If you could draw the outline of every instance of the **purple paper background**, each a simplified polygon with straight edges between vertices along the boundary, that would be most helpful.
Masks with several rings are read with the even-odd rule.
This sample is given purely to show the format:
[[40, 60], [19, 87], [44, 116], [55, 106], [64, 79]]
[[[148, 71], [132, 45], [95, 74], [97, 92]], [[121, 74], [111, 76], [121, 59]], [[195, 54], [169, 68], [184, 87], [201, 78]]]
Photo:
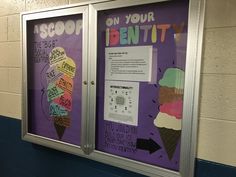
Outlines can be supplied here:
[[[60, 20], [64, 22], [68, 20], [73, 20], [74, 22], [77, 20], [82, 19], [82, 15], [72, 15], [74, 16], [58, 17], [40, 20], [29, 21], [27, 25], [27, 48], [28, 52], [27, 56], [28, 78], [28, 104], [29, 132], [34, 134], [39, 135], [53, 139], [58, 140], [58, 136], [52, 120], [49, 115], [49, 104], [47, 100], [47, 84], [46, 77], [45, 73], [49, 67], [49, 62], [48, 55], [53, 48], [50, 44], [50, 41], [54, 40], [55, 44], [55, 47], [60, 47], [64, 48], [67, 56], [73, 59], [76, 64], [76, 71], [75, 76], [73, 79], [72, 106], [72, 110], [69, 114], [71, 121], [70, 127], [66, 128], [63, 136], [62, 137], [61, 141], [77, 145], [80, 145], [81, 136], [81, 106], [82, 72], [82, 28], [79, 36], [74, 33], [70, 35], [64, 33], [60, 36], [56, 35], [56, 34], [52, 37], [48, 37], [44, 39], [40, 38], [38, 34], [34, 34], [34, 25], [39, 25], [43, 23], [47, 24], [56, 22]], [[40, 58], [45, 60], [40, 62], [35, 62], [36, 58], [40, 59]], [[37, 54], [37, 50], [41, 50], [41, 57]], [[34, 45], [41, 42], [41, 46]], [[44, 45], [47, 41], [48, 45]]]
[[[121, 27], [150, 24], [180, 24], [184, 21], [185, 25], [183, 33], [187, 33], [188, 13], [188, 1], [175, 1], [171, 2], [165, 2], [147, 5], [102, 11], [98, 13], [98, 72], [97, 83], [99, 83], [97, 90], [97, 106], [96, 149], [113, 154], [125, 157], [143, 162], [178, 171], [179, 170], [180, 150], [180, 141], [178, 144], [175, 152], [173, 158], [169, 160], [157, 128], [154, 126], [153, 122], [159, 111], [158, 108], [159, 104], [158, 100], [159, 90], [159, 81], [162, 77], [166, 69], [172, 67], [179, 68], [184, 70], [185, 66], [186, 37], [182, 42], [182, 46], [176, 46], [174, 39], [174, 30], [167, 30], [165, 43], [161, 43], [160, 38], [160, 33], [158, 33], [156, 44], [152, 44], [149, 35], [147, 43], [143, 43], [143, 35], [140, 36], [140, 43], [136, 45], [153, 45], [154, 48], [157, 48], [157, 84], [149, 84], [146, 82], [140, 82], [139, 104], [138, 117], [138, 127], [106, 121], [104, 121], [104, 103], [105, 53], [105, 41], [106, 19], [110, 17], [120, 17], [120, 21], [119, 25], [113, 26], [111, 27], [117, 29]], [[140, 14], [150, 12], [155, 12], [155, 22], [151, 22], [140, 24], [125, 24], [125, 15], [136, 13]], [[147, 139], [151, 138], [161, 146], [161, 149], [151, 154], [148, 151], [136, 149], [135, 144], [137, 138]], [[122, 150], [118, 146], [123, 146], [127, 148]], [[183, 53], [177, 53], [177, 49], [183, 51]], [[121, 138], [119, 142], [117, 137], [124, 136], [124, 138]], [[111, 142], [109, 147], [106, 142]], [[125, 47], [130, 45], [121, 45]], [[115, 146], [111, 146], [111, 144], [116, 144]], [[126, 141], [125, 145], [121, 144]], [[178, 61], [176, 60], [178, 56]]]

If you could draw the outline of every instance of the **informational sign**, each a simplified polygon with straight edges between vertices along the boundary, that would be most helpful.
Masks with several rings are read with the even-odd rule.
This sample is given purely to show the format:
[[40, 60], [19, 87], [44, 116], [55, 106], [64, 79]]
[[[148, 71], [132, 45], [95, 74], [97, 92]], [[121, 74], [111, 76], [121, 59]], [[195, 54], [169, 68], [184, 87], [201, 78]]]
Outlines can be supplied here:
[[179, 171], [181, 134], [185, 69], [188, 19], [188, 1], [168, 1], [151, 4], [135, 6], [102, 11], [98, 11], [98, 55], [98, 71], [97, 112], [96, 149], [111, 154], [169, 169]]
[[139, 83], [137, 82], [131, 82], [111, 81], [106, 81], [105, 84], [105, 88], [104, 119], [106, 120], [124, 124], [132, 125], [137, 126], [138, 122], [138, 113], [139, 91]]
[[134, 81], [151, 81], [152, 65], [153, 53], [152, 46], [137, 46], [133, 47], [116, 47], [106, 48], [105, 51], [106, 68], [105, 73], [105, 79], [110, 80], [124, 80], [129, 81], [127, 80]]
[[82, 75], [82, 15], [72, 15], [74, 16], [56, 17], [36, 20], [32, 20], [27, 23], [27, 42], [28, 58], [27, 63], [28, 69], [27, 73], [28, 77], [28, 106], [29, 132], [44, 137], [76, 145], [80, 145], [81, 115]]

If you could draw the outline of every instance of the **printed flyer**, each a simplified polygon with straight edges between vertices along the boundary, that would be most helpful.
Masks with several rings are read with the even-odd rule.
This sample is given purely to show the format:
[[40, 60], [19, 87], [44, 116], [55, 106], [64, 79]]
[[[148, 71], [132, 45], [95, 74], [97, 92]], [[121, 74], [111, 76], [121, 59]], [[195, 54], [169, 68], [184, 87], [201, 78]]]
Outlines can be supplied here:
[[27, 47], [28, 51], [27, 55], [28, 59], [27, 63], [28, 73], [28, 106], [29, 132], [44, 137], [69, 143], [76, 145], [80, 145], [81, 115], [82, 75], [82, 15], [72, 15], [74, 16], [61, 17], [57, 17], [30, 21], [27, 25]]
[[144, 81], [151, 81], [152, 65], [153, 55], [153, 51], [152, 46], [138, 46], [134, 47], [110, 47], [105, 49], [105, 58], [106, 62], [105, 79], [108, 80], [117, 80]]
[[98, 50], [97, 83], [98, 81], [97, 94], [96, 135], [96, 149], [108, 153], [145, 163], [177, 171], [179, 171], [181, 134], [181, 129], [183, 106], [184, 80], [186, 55], [188, 16], [188, 1], [173, 1], [171, 2], [162, 2], [144, 5], [135, 6], [102, 11], [98, 12]]

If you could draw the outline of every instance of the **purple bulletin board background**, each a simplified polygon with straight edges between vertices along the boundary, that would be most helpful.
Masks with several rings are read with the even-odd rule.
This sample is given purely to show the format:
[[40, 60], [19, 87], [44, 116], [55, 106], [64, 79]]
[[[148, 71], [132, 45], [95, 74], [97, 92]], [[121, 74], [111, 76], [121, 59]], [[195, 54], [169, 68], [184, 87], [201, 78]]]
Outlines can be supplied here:
[[[70, 126], [66, 128], [64, 133], [61, 139], [61, 141], [69, 143], [76, 145], [80, 145], [81, 137], [81, 112], [82, 78], [82, 28], [79, 34], [76, 34], [74, 31], [72, 34], [64, 33], [60, 35], [55, 34], [53, 37], [48, 36], [44, 39], [41, 38], [39, 34], [40, 32], [40, 25], [43, 24], [49, 25], [50, 23], [54, 23], [54, 30], [56, 22], [61, 21], [65, 24], [66, 21], [71, 20], [75, 22], [78, 20], [82, 20], [82, 14], [77, 14], [79, 15], [74, 15], [62, 17], [58, 17], [28, 21], [27, 26], [27, 65], [28, 87], [28, 130], [30, 133], [38, 135], [56, 140], [59, 140], [57, 133], [53, 124], [53, 119], [49, 114], [49, 104], [47, 100], [47, 90], [46, 72], [49, 67], [49, 54], [51, 50], [55, 47], [60, 47], [64, 48], [67, 56], [73, 59], [76, 65], [76, 71], [75, 76], [73, 79], [72, 104], [72, 109], [69, 114], [71, 121]], [[39, 33], [35, 33], [35, 26], [38, 25], [38, 29]]]
[[[181, 47], [182, 53], [177, 53], [177, 47], [174, 40], [174, 30], [170, 29], [166, 31], [165, 42], [160, 42], [160, 32], [157, 36], [157, 42], [152, 44], [150, 36], [146, 42], [143, 41], [143, 35], [141, 32], [139, 43], [135, 45], [131, 44], [130, 46], [135, 46], [151, 45], [157, 49], [157, 83], [153, 84], [145, 82], [140, 82], [138, 120], [138, 127], [134, 126], [107, 121], [104, 120], [104, 101], [105, 69], [105, 48], [106, 43], [105, 39], [106, 23], [106, 18], [120, 17], [120, 19], [125, 19], [126, 14], [132, 14], [136, 13], [140, 14], [150, 12], [154, 12], [156, 21], [139, 24], [126, 24], [124, 20], [120, 20], [119, 24], [111, 27], [117, 30], [122, 27], [127, 27], [131, 25], [175, 24], [185, 23], [182, 33], [187, 33], [188, 17], [188, 1], [172, 1], [146, 5], [101, 11], [98, 14], [98, 64], [97, 83], [99, 83], [97, 89], [96, 137], [96, 149], [105, 152], [150, 164], [174, 170], [179, 172], [180, 152], [180, 139], [179, 141], [171, 161], [168, 157], [162, 142], [159, 132], [152, 122], [159, 113], [159, 102], [158, 98], [160, 86], [158, 82], [162, 77], [167, 68], [178, 68], [184, 71], [185, 69], [185, 57], [187, 38], [183, 39]], [[148, 150], [140, 149], [136, 146], [137, 139], [147, 140], [145, 142], [151, 144], [153, 140], [162, 148], [151, 153]], [[130, 45], [116, 45], [115, 47], [123, 46], [128, 46]], [[122, 137], [119, 139], [116, 137]]]

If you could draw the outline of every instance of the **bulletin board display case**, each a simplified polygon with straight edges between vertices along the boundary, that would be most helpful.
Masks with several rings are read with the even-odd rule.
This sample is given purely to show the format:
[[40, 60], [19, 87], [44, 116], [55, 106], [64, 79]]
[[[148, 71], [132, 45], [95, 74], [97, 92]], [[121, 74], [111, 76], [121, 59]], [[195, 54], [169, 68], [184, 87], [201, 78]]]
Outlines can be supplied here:
[[23, 72], [22, 121], [22, 138], [27, 141], [70, 153], [149, 176], [166, 177], [193, 177], [197, 134], [199, 86], [205, 0], [112, 0], [95, 0], [72, 5], [21, 14]]
[[160, 166], [178, 171], [179, 169], [181, 134], [181, 126], [183, 109], [184, 87], [188, 23], [188, 1], [179, 1], [177, 2], [165, 2], [100, 11], [98, 13], [98, 57], [97, 94], [98, 98], [96, 122], [97, 130], [96, 149], [151, 164]]
[[87, 43], [87, 20], [88, 6], [82, 6], [80, 7], [75, 7], [45, 11], [22, 14], [22, 25], [23, 77], [23, 97], [24, 101], [23, 112], [23, 139], [44, 144], [48, 146], [68, 149], [69, 151], [73, 151], [75, 146], [79, 148], [74, 151], [81, 151], [84, 146], [84, 129], [86, 122], [86, 110], [86, 98], [82, 95], [86, 95], [87, 90], [87, 86], [82, 82], [87, 79], [87, 51], [86, 47]]
[[117, 1], [95, 4], [91, 7], [92, 17], [96, 22], [94, 28], [90, 29], [90, 34], [97, 34], [90, 38], [97, 38], [96, 45], [90, 44], [97, 71], [91, 74], [96, 83], [96, 88], [94, 92], [95, 106], [91, 108], [95, 110], [95, 152], [108, 155], [104, 161], [109, 164], [114, 164], [127, 169], [140, 172], [149, 176], [169, 176], [188, 177], [193, 176], [195, 139], [196, 141], [198, 85], [199, 84], [201, 39], [203, 26], [203, 20], [204, 2], [180, 0], [181, 1]]

